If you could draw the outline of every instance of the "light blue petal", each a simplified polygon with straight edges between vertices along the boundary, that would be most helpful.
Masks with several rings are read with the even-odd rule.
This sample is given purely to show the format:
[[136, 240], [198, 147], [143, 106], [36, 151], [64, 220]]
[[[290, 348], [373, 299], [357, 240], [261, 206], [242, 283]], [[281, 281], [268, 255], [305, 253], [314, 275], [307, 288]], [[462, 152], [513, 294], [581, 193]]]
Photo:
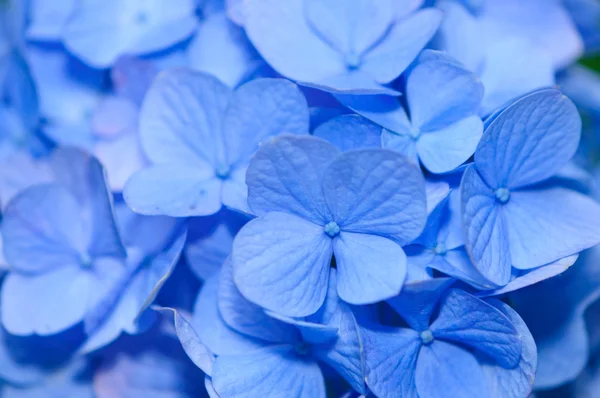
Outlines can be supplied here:
[[167, 5], [159, 0], [140, 3], [132, 0], [120, 1], [109, 1], [93, 0], [77, 4], [74, 11], [62, 33], [63, 39], [68, 49], [91, 66], [98, 68], [106, 68], [112, 66], [119, 56], [125, 54], [145, 54], [167, 48], [189, 36], [197, 26], [197, 21], [194, 15], [195, 9], [195, 2], [191, 0], [177, 0]]
[[513, 266], [520, 269], [531, 269], [580, 252], [588, 248], [600, 243], [600, 232], [597, 227], [600, 222], [600, 204], [588, 197], [574, 191], [560, 187], [513, 192], [509, 201], [503, 209], [505, 218], [511, 257]]
[[415, 373], [417, 358], [421, 345], [418, 333], [410, 329], [388, 328], [379, 326], [375, 328], [360, 328], [360, 334], [363, 342], [365, 359], [365, 379], [368, 386], [379, 398], [390, 398], [399, 396], [410, 398], [418, 397], [415, 385]]
[[416, 142], [412, 136], [408, 135], [400, 135], [388, 130], [384, 129], [382, 133], [382, 146], [383, 148], [395, 151], [407, 157], [415, 166], [419, 166], [419, 159], [417, 149]]
[[338, 283], [337, 290], [341, 299], [349, 303], [359, 305], [374, 303], [397, 295], [400, 291], [406, 277], [406, 257], [401, 247], [396, 243], [380, 236], [346, 232], [341, 232], [339, 236], [334, 239], [334, 253], [338, 269]]
[[[427, 211], [428, 215], [431, 215], [435, 208], [440, 205], [445, 198], [447, 198], [452, 191], [450, 188], [449, 184], [443, 181], [437, 181], [425, 180], [425, 188], [427, 200]], [[460, 222], [460, 219], [457, 221]]]
[[[484, 87], [476, 76], [471, 72], [451, 61], [437, 59], [423, 62], [417, 65], [411, 72], [407, 81], [406, 91], [412, 125], [425, 132], [431, 132], [444, 128], [470, 116], [477, 114], [484, 92]], [[431, 97], [432, 92], [437, 94]]]
[[262, 64], [256, 52], [252, 47], [242, 29], [231, 22], [224, 13], [216, 13], [201, 21], [195, 36], [187, 49], [187, 53], [190, 67], [195, 70], [211, 74], [231, 87], [236, 87], [257, 68]]
[[262, 340], [274, 343], [288, 343], [292, 344], [300, 340], [300, 336], [297, 330], [293, 326], [275, 319], [267, 315], [262, 308], [250, 302], [241, 295], [233, 280], [233, 270], [230, 258], [228, 258], [223, 265], [220, 275], [218, 295], [218, 305], [221, 316], [227, 325], [238, 332]]
[[432, 314], [438, 303], [441, 296], [449, 287], [455, 281], [450, 278], [434, 278], [417, 282], [407, 283], [404, 287], [402, 293], [396, 297], [387, 300], [387, 302], [407, 323], [413, 329], [420, 332], [429, 328]]
[[164, 165], [152, 166], [142, 170], [132, 176], [125, 186], [123, 193], [124, 198], [128, 206], [136, 212], [147, 215], [168, 215], [174, 217], [186, 217], [196, 215], [210, 215], [218, 212], [221, 207], [221, 193], [222, 181], [214, 175], [213, 168], [206, 164], [197, 163], [195, 167], [182, 165]]
[[314, 362], [297, 354], [292, 346], [272, 346], [243, 355], [227, 355], [219, 356], [214, 363], [212, 380], [215, 389], [221, 398], [244, 398], [254, 396], [283, 396], [291, 398], [300, 398], [307, 397], [326, 398], [324, 379], [319, 366]]
[[538, 356], [535, 342], [525, 323], [513, 309], [504, 303], [497, 300], [490, 300], [489, 303], [505, 314], [511, 321], [516, 328], [522, 340], [522, 346], [521, 359], [517, 368], [513, 369], [505, 369], [497, 365], [484, 362], [482, 363], [484, 374], [486, 375], [488, 390], [496, 392], [491, 396], [495, 398], [506, 397], [514, 398], [528, 396], [531, 392], [534, 379], [539, 376], [539, 368], [536, 376], [536, 368], [538, 364]]
[[447, 251], [443, 256], [437, 256], [429, 265], [430, 268], [440, 271], [447, 275], [451, 276], [469, 284], [478, 289], [492, 289], [496, 287], [493, 283], [489, 281], [480, 274], [474, 266], [470, 259], [466, 251], [463, 247]]
[[578, 146], [581, 127], [581, 119], [573, 103], [559, 91], [555, 89], [548, 89], [539, 91], [524, 97], [514, 103], [500, 114], [495, 119], [487, 128], [475, 154], [475, 164], [484, 181], [493, 189], [502, 188], [514, 189], [540, 182], [552, 176], [570, 160]]
[[400, 92], [394, 89], [386, 87], [378, 83], [370, 76], [366, 73], [360, 70], [350, 70], [343, 73], [319, 80], [313, 83], [308, 81], [299, 80], [298, 84], [338, 95], [365, 95], [374, 96], [378, 95], [395, 96], [401, 96]]
[[329, 269], [332, 253], [332, 240], [324, 231], [323, 227], [286, 213], [272, 212], [251, 221], [243, 227], [235, 238], [232, 256], [234, 279], [242, 295], [251, 301], [269, 310], [289, 316], [307, 316], [317, 311], [324, 301], [328, 289]]
[[368, 148], [381, 148], [381, 136], [382, 128], [357, 115], [343, 115], [334, 118], [320, 125], [313, 133], [314, 136], [321, 138], [331, 143], [343, 152], [355, 149]]
[[328, 164], [335, 160], [339, 152], [334, 146], [320, 139], [312, 137], [282, 137], [273, 140], [262, 147], [253, 158], [247, 173], [248, 199], [250, 209], [257, 215], [262, 215], [272, 211], [281, 211], [290, 212], [304, 218], [323, 225], [331, 220], [330, 212], [326, 205], [321, 186], [321, 178]]
[[451, 289], [442, 299], [440, 303], [440, 312], [430, 328], [435, 338], [457, 343], [470, 347], [493, 358], [498, 364], [506, 368], [513, 368], [518, 365], [521, 357], [522, 343], [521, 337], [512, 322], [500, 311], [481, 300], [461, 290]]
[[64, 0], [49, 2], [42, 0], [32, 0], [30, 6], [31, 20], [27, 30], [27, 38], [35, 40], [42, 40], [59, 41], [61, 37], [61, 33], [63, 28], [66, 24], [77, 2], [76, 0]]
[[377, 43], [387, 31], [394, 19], [393, 3], [389, 0], [368, 1], [362, 0], [351, 0], [343, 2], [332, 0], [304, 0], [304, 11], [310, 27], [328, 44], [347, 57], [360, 57], [367, 50]]
[[239, 167], [247, 164], [251, 157], [259, 147], [272, 137], [283, 134], [307, 134], [309, 129], [309, 115], [307, 101], [296, 85], [284, 79], [257, 79], [243, 85], [235, 91], [232, 97], [223, 122], [223, 134], [227, 164], [233, 167]]
[[207, 279], [202, 287], [195, 303], [193, 313], [192, 326], [203, 344], [215, 355], [229, 355], [250, 352], [262, 347], [266, 342], [251, 338], [235, 331], [226, 324], [221, 316], [218, 306], [219, 275], [215, 275]]
[[416, 12], [412, 15], [394, 25], [386, 36], [374, 47], [364, 55], [363, 62], [360, 66], [360, 70], [369, 74], [379, 83], [383, 84], [391, 82], [405, 70], [434, 35], [442, 20], [442, 13], [438, 10], [430, 8]]
[[31, 272], [36, 273], [55, 270], [65, 266], [79, 265], [81, 261], [81, 256], [87, 253], [87, 231], [81, 217], [81, 209], [75, 197], [62, 187], [56, 184], [43, 184], [26, 189], [9, 203], [6, 207], [3, 214], [2, 231], [4, 254], [7, 262], [12, 269], [24, 272]]
[[346, 72], [343, 57], [312, 31], [305, 20], [302, 0], [292, 0], [284, 2], [276, 0], [252, 0], [245, 3], [246, 18], [245, 23], [246, 32], [251, 42], [262, 56], [277, 72], [290, 79], [308, 82], [316, 82], [329, 77], [338, 75]]
[[461, 210], [465, 234], [466, 248], [476, 268], [486, 279], [499, 286], [505, 285], [510, 281], [511, 271], [511, 263], [510, 250], [507, 232], [506, 221], [503, 214], [500, 210], [492, 191], [481, 178], [475, 168], [471, 166], [466, 170], [461, 183]]
[[476, 398], [487, 396], [488, 390], [482, 368], [473, 355], [467, 351], [463, 349], [445, 342], [436, 340], [430, 345], [421, 348], [417, 362], [415, 377], [417, 392], [420, 397], [442, 398], [452, 396], [468, 398]]
[[207, 162], [216, 167], [225, 161], [222, 137], [222, 119], [230, 100], [231, 92], [229, 88], [212, 76], [183, 69], [173, 69], [162, 74], [154, 81], [144, 100], [140, 116], [140, 136], [144, 151], [150, 161], [156, 164], [177, 164], [190, 166], [203, 165]]
[[385, 95], [366, 96], [354, 95], [337, 95], [336, 98], [339, 102], [351, 109], [360, 115], [380, 125], [386, 129], [396, 133], [405, 135], [409, 134], [411, 125], [401, 102], [396, 98]]
[[483, 123], [478, 116], [471, 116], [446, 127], [440, 129], [429, 133], [423, 133], [417, 141], [416, 146], [419, 158], [424, 166], [430, 171], [434, 173], [442, 173], [452, 171], [466, 161], [473, 155], [482, 135], [483, 129]]
[[210, 376], [212, 373], [212, 365], [214, 361], [214, 356], [210, 351], [201, 341], [190, 322], [178, 311], [172, 308], [160, 307], [153, 307], [153, 309], [167, 315], [173, 315], [174, 319], [173, 321], [175, 326], [177, 336], [184, 350], [193, 363], [198, 367], [206, 374]]
[[365, 149], [345, 153], [339, 156], [327, 169], [322, 183], [326, 201], [333, 215], [333, 219], [343, 231], [376, 234], [392, 238], [403, 244], [412, 240], [420, 234], [426, 222], [426, 202], [424, 180], [420, 170], [404, 157], [391, 151], [378, 149]]

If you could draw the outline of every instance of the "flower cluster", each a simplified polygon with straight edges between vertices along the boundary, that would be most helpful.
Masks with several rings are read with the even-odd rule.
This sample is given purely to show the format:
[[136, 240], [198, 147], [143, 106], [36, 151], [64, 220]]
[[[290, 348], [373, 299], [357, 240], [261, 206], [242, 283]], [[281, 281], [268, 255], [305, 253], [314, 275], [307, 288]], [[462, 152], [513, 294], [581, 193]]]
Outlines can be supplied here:
[[145, 398], [149, 397], [274, 398], [414, 398], [459, 397], [520, 398], [550, 396], [596, 397], [600, 383], [600, 192], [596, 186], [600, 151], [600, 73], [594, 72], [592, 54], [600, 49], [600, 2], [581, 0], [3, 0], [0, 8], [0, 397]]

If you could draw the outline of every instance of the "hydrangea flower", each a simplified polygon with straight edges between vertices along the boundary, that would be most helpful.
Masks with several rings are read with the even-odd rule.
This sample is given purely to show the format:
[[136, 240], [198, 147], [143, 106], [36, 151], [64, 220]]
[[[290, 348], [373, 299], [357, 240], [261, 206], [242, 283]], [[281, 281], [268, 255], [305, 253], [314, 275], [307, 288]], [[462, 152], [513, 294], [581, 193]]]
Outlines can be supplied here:
[[338, 96], [342, 103], [385, 128], [382, 137], [383, 146], [400, 152], [420, 163], [430, 172], [441, 173], [452, 171], [466, 161], [473, 153], [482, 134], [483, 126], [481, 119], [477, 116], [484, 91], [482, 84], [476, 76], [444, 53], [427, 50], [422, 53], [418, 63], [408, 74], [406, 85], [406, 95], [407, 109], [410, 119], [399, 101], [385, 96], [368, 97], [348, 96]]
[[[245, 19], [244, 26], [251, 42], [266, 61], [279, 73], [302, 84], [337, 93], [399, 95], [397, 91], [383, 86], [394, 80], [404, 71], [433, 36], [442, 20], [440, 10], [428, 9], [418, 11], [411, 15], [398, 16], [391, 0], [364, 1], [360, 0], [337, 1], [307, 0], [250, 0], [244, 2]], [[411, 1], [403, 0], [401, 4], [409, 10]]]
[[195, 15], [196, 3], [192, 0], [177, 0], [166, 2], [159, 0], [149, 0], [141, 2], [137, 0], [88, 0], [77, 3], [62, 33], [64, 44], [70, 51], [89, 65], [96, 68], [108, 68], [122, 55], [136, 55], [152, 53], [169, 47], [190, 36], [197, 27], [197, 19]]
[[395, 327], [372, 324], [364, 325], [359, 329], [364, 348], [366, 383], [378, 398], [402, 396], [441, 397], [451, 396], [470, 397], [526, 397], [531, 392], [537, 361], [535, 344], [524, 323], [512, 309], [500, 301], [485, 302], [461, 290], [451, 289], [442, 294], [450, 281], [443, 279], [434, 279], [408, 286], [400, 296], [389, 302], [409, 327]]
[[236, 283], [243, 295], [251, 301], [268, 309], [290, 316], [305, 316], [315, 312], [322, 304], [327, 294], [330, 263], [333, 254], [339, 271], [337, 289], [342, 300], [354, 304], [364, 304], [379, 301], [399, 293], [406, 274], [406, 259], [401, 246], [418, 236], [424, 226], [427, 206], [423, 178], [419, 169], [404, 157], [394, 152], [381, 149], [365, 149], [340, 153], [333, 145], [314, 137], [281, 137], [264, 145], [253, 158], [247, 176], [249, 207], [258, 217], [244, 226], [234, 240], [232, 258]]
[[15, 197], [5, 208], [2, 230], [5, 256], [11, 270], [1, 286], [2, 323], [9, 332], [20, 335], [36, 334], [43, 335], [53, 334], [75, 325], [94, 307], [116, 279], [121, 269], [120, 262], [126, 256], [112, 214], [112, 203], [105, 186], [102, 167], [93, 157], [72, 149], [62, 149], [55, 152], [51, 165], [56, 179], [54, 183], [38, 185], [28, 188]]
[[[360, 347], [354, 317], [349, 307], [338, 299], [333, 288], [326, 302], [316, 315], [300, 319], [290, 318], [264, 312], [261, 308], [245, 300], [234, 285], [231, 264], [228, 260], [223, 266], [220, 277], [209, 279], [201, 291], [195, 306], [193, 324], [199, 338], [216, 357], [209, 375], [215, 391], [221, 398], [281, 394], [292, 397], [325, 397], [325, 386], [319, 363], [328, 364], [356, 390], [364, 393], [365, 389], [361, 366]], [[335, 287], [335, 270], [331, 270], [330, 284]], [[180, 333], [180, 339], [190, 335]]]
[[140, 131], [143, 149], [152, 165], [133, 175], [125, 187], [124, 196], [127, 203], [135, 212], [151, 215], [162, 214], [176, 217], [215, 214], [223, 205], [242, 211], [247, 211], [246, 197], [245, 172], [251, 157], [262, 142], [270, 137], [284, 133], [303, 134], [308, 133], [308, 110], [305, 99], [294, 84], [281, 79], [258, 79], [241, 86], [235, 92], [211, 76], [186, 70], [173, 70], [160, 75], [155, 81], [144, 102], [140, 117]]
[[589, 198], [579, 193], [552, 183], [549, 179], [569, 161], [575, 152], [579, 141], [581, 122], [575, 106], [558, 90], [546, 89], [526, 96], [511, 105], [495, 117], [488, 126], [476, 150], [474, 164], [466, 170], [461, 183], [462, 212], [467, 250], [477, 270], [490, 281], [500, 286], [509, 283], [512, 267], [524, 270], [535, 268], [579, 252], [600, 242], [600, 236], [597, 226], [600, 221], [600, 206]]

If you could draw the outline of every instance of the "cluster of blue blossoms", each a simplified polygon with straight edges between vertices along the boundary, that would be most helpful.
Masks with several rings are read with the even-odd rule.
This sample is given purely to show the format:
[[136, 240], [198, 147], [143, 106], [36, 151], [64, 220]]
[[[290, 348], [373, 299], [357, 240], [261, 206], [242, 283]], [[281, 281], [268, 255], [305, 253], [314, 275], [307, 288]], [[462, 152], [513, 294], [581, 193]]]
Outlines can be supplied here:
[[600, 47], [600, 1], [584, 0], [0, 0], [0, 397], [5, 398], [438, 398], [599, 397], [600, 389], [600, 202], [600, 75], [584, 64]]

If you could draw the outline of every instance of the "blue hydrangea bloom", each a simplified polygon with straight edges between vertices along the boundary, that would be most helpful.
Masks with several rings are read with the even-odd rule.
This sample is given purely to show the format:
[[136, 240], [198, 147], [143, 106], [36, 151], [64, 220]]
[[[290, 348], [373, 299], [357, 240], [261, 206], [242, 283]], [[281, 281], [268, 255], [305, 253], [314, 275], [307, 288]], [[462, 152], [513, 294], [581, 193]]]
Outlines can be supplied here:
[[337, 291], [344, 301], [354, 304], [364, 304], [379, 301], [399, 293], [406, 274], [406, 259], [401, 246], [418, 236], [425, 223], [427, 205], [423, 178], [419, 169], [402, 155], [384, 149], [364, 149], [340, 153], [336, 147], [316, 137], [281, 137], [264, 145], [253, 158], [247, 176], [249, 206], [258, 217], [247, 224], [240, 230], [234, 242], [232, 257], [236, 282], [241, 292], [251, 301], [268, 309], [290, 316], [304, 316], [314, 313], [322, 304], [327, 294], [330, 263], [334, 254], [339, 273]]
[[20, 335], [36, 334], [45, 335], [53, 334], [75, 325], [94, 307], [116, 279], [121, 269], [120, 264], [125, 255], [112, 214], [112, 203], [105, 186], [103, 169], [96, 159], [74, 149], [61, 149], [56, 151], [51, 161], [56, 182], [27, 188], [14, 198], [5, 208], [2, 230], [5, 257], [11, 269], [2, 286], [2, 323], [9, 332]]
[[385, 128], [382, 138], [383, 146], [400, 152], [420, 163], [428, 170], [434, 173], [442, 173], [452, 171], [466, 161], [473, 153], [481, 137], [483, 126], [481, 119], [477, 116], [484, 93], [483, 86], [477, 77], [443, 52], [426, 51], [421, 54], [418, 64], [409, 72], [406, 84], [406, 97], [408, 116], [401, 103], [391, 98], [383, 96], [370, 97], [340, 96], [341, 102]]
[[563, 274], [511, 294], [510, 301], [515, 309], [525, 321], [537, 344], [539, 361], [535, 381], [535, 389], [549, 389], [574, 380], [583, 370], [589, 359], [590, 346], [584, 313], [591, 304], [600, 297], [600, 270], [598, 266], [600, 247], [596, 246], [583, 254], [582, 259]]
[[546, 89], [526, 96], [512, 104], [493, 119], [487, 128], [475, 153], [475, 162], [465, 172], [461, 185], [462, 212], [467, 250], [477, 270], [489, 280], [498, 285], [507, 285], [511, 276], [511, 267], [527, 270], [538, 267], [577, 253], [600, 242], [600, 235], [597, 226], [600, 221], [600, 206], [593, 200], [577, 192], [552, 183], [549, 179], [572, 158], [578, 145], [581, 127], [580, 118], [574, 105], [558, 90]]
[[143, 150], [153, 165], [133, 175], [125, 187], [124, 196], [128, 205], [136, 212], [152, 215], [189, 216], [215, 214], [223, 205], [242, 211], [247, 211], [246, 197], [245, 172], [250, 159], [260, 144], [270, 137], [284, 133], [308, 134], [308, 109], [304, 97], [294, 84], [281, 79], [257, 79], [242, 86], [234, 92], [214, 77], [188, 70], [173, 70], [160, 75], [155, 81], [144, 102], [140, 118], [140, 131]]
[[291, 318], [264, 312], [261, 308], [245, 300], [234, 285], [231, 264], [228, 260], [224, 265], [219, 278], [210, 278], [201, 291], [195, 308], [193, 325], [197, 332], [197, 336], [216, 357], [209, 371], [212, 384], [219, 397], [265, 396], [271, 394], [295, 397], [325, 397], [324, 375], [318, 363], [324, 363], [330, 366], [357, 391], [364, 393], [365, 389], [362, 371], [359, 341], [354, 316], [346, 304], [339, 301], [335, 292], [335, 270], [331, 270], [332, 293], [318, 313], [306, 318]]
[[198, 22], [195, 13], [196, 5], [193, 0], [177, 0], [166, 2], [159, 0], [140, 1], [136, 0], [87, 0], [77, 3], [62, 33], [62, 38], [66, 47], [87, 64], [96, 68], [106, 68], [112, 66], [120, 55], [137, 55], [155, 52], [169, 47], [190, 36], [195, 30]]
[[372, 324], [363, 325], [360, 329], [365, 355], [366, 383], [377, 397], [445, 397], [449, 396], [472, 397], [525, 397], [531, 392], [537, 361], [535, 344], [524, 323], [512, 309], [500, 301], [485, 302], [461, 290], [451, 289], [442, 293], [449, 283], [443, 279], [435, 279], [408, 286], [401, 295], [389, 302], [403, 318], [409, 327], [397, 327]]
[[[366, 1], [358, 0], [345, 1], [299, 0], [280, 1], [274, 0], [254, 0], [245, 2], [245, 17], [244, 26], [251, 42], [267, 62], [279, 73], [302, 84], [337, 93], [399, 95], [397, 91], [384, 86], [398, 77], [409, 65], [432, 37], [439, 26], [442, 16], [439, 10], [429, 9], [418, 11], [411, 15], [398, 15], [391, 0]], [[411, 1], [404, 0], [399, 2], [409, 10]]]

